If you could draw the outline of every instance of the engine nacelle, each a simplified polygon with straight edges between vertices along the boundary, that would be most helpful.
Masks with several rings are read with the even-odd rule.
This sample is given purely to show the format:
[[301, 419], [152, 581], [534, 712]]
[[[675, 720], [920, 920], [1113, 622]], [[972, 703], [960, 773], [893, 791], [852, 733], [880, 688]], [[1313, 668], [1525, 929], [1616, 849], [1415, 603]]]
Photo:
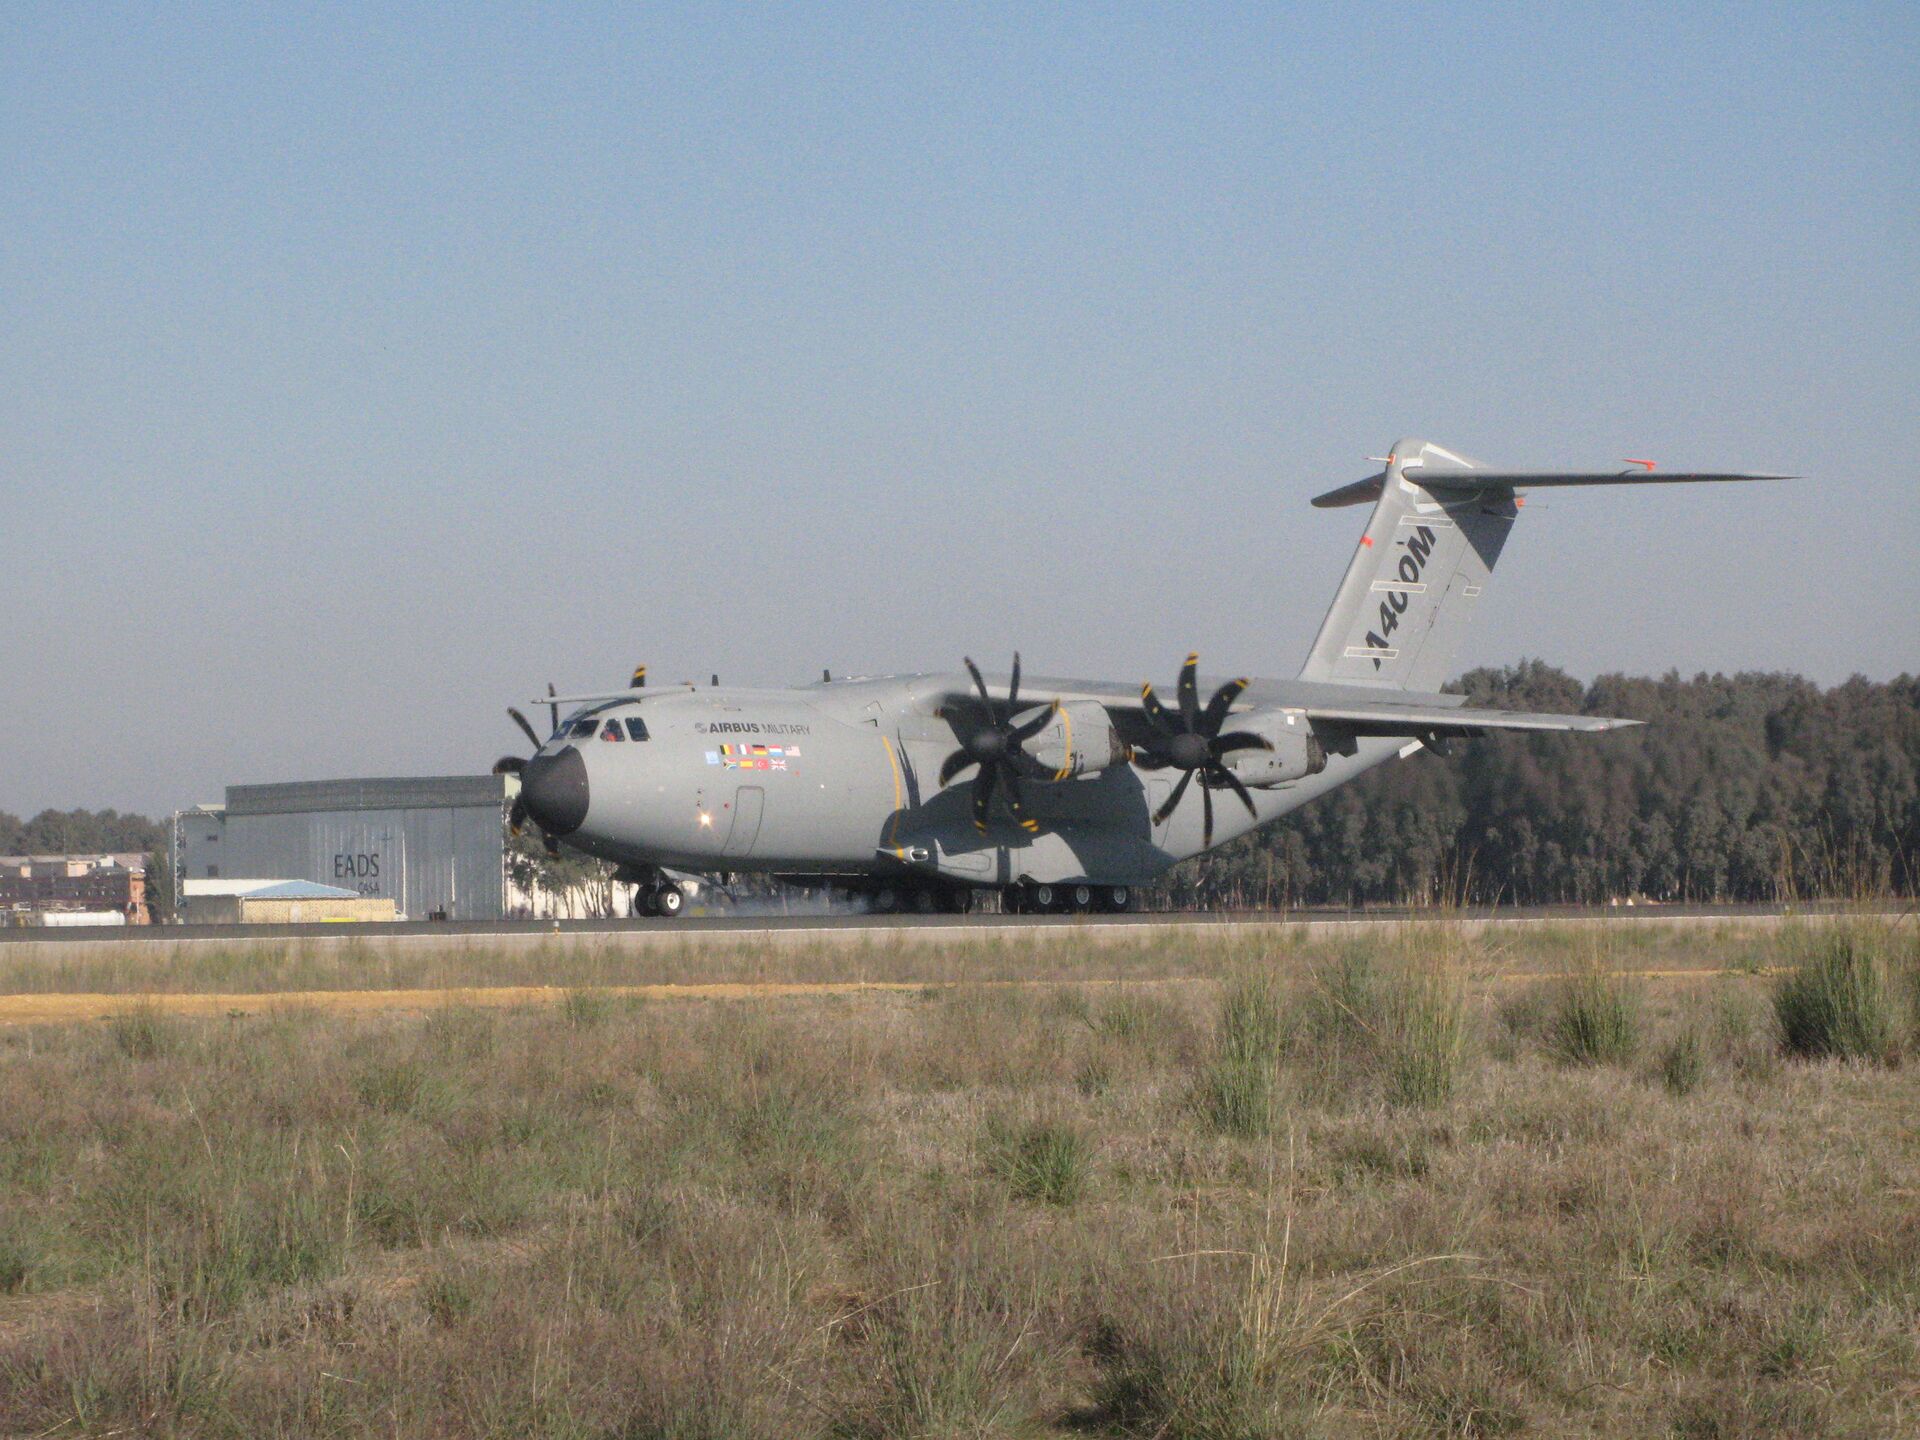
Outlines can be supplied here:
[[1244, 784], [1253, 788], [1269, 788], [1321, 773], [1327, 766], [1327, 752], [1303, 714], [1297, 711], [1270, 710], [1230, 715], [1222, 729], [1228, 732], [1251, 732], [1271, 742], [1272, 749], [1249, 748], [1230, 752], [1224, 759], [1225, 766]]
[[1097, 701], [1062, 703], [1050, 723], [1023, 744], [1023, 749], [1034, 765], [1037, 778], [1047, 782], [1068, 780], [1081, 775], [1092, 774], [1127, 760], [1129, 752], [1104, 706]]

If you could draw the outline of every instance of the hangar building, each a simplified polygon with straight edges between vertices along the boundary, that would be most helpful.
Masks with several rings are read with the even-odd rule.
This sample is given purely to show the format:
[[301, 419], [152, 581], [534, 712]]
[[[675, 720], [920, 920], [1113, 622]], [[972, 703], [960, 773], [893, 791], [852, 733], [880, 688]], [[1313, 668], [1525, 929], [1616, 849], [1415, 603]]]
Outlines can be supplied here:
[[308, 881], [390, 900], [404, 918], [499, 919], [507, 912], [508, 883], [504, 817], [510, 777], [484, 775], [356, 779], [227, 787], [225, 805], [197, 807], [174, 816], [173, 857], [177, 882], [243, 878]]

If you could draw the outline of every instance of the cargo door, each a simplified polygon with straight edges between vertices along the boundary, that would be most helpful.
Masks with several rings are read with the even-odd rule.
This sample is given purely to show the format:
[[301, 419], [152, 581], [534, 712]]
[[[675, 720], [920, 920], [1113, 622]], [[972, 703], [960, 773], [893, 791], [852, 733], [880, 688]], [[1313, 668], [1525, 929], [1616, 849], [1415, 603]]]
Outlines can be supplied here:
[[722, 852], [726, 856], [746, 856], [751, 854], [759, 832], [764, 808], [764, 789], [756, 786], [743, 786], [736, 790], [732, 808], [732, 820]]

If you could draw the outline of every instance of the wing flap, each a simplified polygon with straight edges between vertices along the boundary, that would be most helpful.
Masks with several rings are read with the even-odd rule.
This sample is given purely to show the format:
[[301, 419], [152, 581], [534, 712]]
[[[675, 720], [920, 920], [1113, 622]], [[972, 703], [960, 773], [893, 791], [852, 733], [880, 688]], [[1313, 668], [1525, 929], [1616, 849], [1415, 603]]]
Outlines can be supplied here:
[[1412, 707], [1381, 704], [1326, 707], [1309, 705], [1305, 712], [1310, 721], [1336, 726], [1358, 735], [1423, 737], [1429, 735], [1470, 737], [1500, 731], [1544, 733], [1598, 733], [1641, 725], [1642, 721], [1613, 717], [1501, 711], [1485, 709]]

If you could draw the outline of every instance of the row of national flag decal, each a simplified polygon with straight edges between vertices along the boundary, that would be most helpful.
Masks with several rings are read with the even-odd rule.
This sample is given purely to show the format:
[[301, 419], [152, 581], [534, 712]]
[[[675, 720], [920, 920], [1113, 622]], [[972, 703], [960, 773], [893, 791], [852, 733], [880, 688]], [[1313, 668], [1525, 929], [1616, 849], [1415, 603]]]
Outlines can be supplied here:
[[734, 769], [765, 770], [787, 770], [787, 761], [799, 758], [799, 747], [790, 745], [744, 744], [728, 743], [706, 752], [706, 763]]

